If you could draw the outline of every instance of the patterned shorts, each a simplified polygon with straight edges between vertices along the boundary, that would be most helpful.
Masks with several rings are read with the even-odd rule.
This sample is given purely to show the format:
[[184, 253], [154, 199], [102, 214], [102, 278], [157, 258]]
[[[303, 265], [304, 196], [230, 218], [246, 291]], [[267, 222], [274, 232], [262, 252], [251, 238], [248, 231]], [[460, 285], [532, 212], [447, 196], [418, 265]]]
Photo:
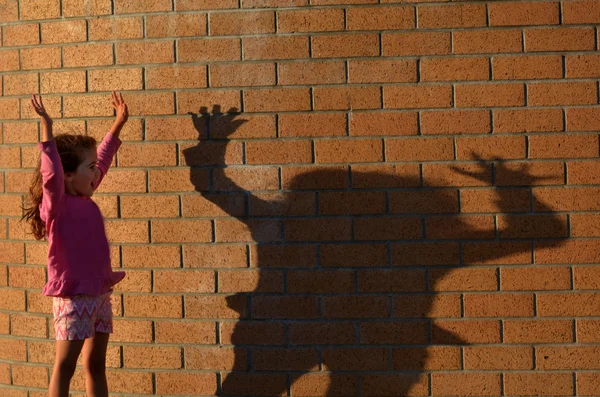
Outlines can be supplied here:
[[82, 340], [93, 337], [96, 332], [113, 333], [113, 327], [111, 297], [112, 291], [99, 296], [79, 295], [68, 297], [53, 297], [53, 309], [56, 340]]

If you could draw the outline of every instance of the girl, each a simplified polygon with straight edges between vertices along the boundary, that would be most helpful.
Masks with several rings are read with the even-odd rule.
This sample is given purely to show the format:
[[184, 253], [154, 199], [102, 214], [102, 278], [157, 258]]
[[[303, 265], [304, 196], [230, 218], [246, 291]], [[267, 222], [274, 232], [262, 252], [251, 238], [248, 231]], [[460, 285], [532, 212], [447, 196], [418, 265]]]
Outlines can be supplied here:
[[45, 110], [41, 97], [32, 96], [31, 101], [33, 107], [42, 120], [42, 140], [38, 145], [41, 152], [41, 158], [30, 188], [30, 206], [23, 217], [31, 224], [34, 236], [40, 240], [46, 237], [49, 243], [48, 266], [48, 280], [42, 295], [53, 296], [53, 309], [56, 338], [56, 357], [49, 387], [49, 397], [68, 397], [70, 382], [75, 370], [78, 357], [83, 350], [83, 364], [86, 376], [86, 391], [88, 397], [108, 397], [108, 391], [105, 370], [107, 344], [112, 330], [112, 310], [110, 298], [113, 286], [124, 278], [125, 272], [112, 272], [109, 247], [105, 233], [103, 216], [91, 197], [105, 175], [120, 144], [119, 134], [128, 118], [128, 109], [121, 95], [112, 92], [112, 105], [116, 111], [116, 120], [97, 150], [95, 139], [88, 136], [63, 134], [52, 137], [52, 120]]

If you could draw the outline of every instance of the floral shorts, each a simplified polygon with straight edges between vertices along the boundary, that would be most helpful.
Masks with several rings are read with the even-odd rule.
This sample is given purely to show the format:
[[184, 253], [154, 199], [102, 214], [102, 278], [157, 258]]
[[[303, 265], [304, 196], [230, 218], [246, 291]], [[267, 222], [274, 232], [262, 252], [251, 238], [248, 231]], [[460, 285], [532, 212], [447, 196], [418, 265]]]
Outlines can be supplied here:
[[54, 328], [55, 327], [56, 340], [82, 340], [93, 337], [96, 332], [113, 333], [113, 326], [111, 297], [112, 291], [99, 296], [77, 295], [70, 297], [53, 297]]

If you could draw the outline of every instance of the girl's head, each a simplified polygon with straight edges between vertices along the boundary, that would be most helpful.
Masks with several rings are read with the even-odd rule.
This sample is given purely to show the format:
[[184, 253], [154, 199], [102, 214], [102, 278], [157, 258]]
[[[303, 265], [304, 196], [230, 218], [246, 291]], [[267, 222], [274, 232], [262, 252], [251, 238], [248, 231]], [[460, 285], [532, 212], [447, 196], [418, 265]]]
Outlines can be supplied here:
[[[64, 173], [65, 189], [66, 194], [89, 197], [93, 195], [99, 174], [97, 167], [96, 140], [91, 136], [68, 134], [61, 134], [54, 137], [61, 160]], [[25, 208], [24, 218], [31, 224], [34, 236], [38, 239], [43, 239], [46, 231], [44, 222], [40, 218], [39, 207], [42, 201], [43, 192], [42, 188], [41, 161], [39, 161], [29, 191], [29, 207]]]

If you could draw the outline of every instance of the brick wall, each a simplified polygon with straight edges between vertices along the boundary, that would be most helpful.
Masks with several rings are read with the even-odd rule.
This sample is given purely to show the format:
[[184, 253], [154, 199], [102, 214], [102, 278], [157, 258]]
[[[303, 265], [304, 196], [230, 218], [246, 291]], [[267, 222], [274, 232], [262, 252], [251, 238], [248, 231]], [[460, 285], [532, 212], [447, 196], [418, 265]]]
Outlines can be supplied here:
[[[42, 93], [58, 132], [80, 132], [102, 138], [111, 123], [110, 90], [122, 90], [132, 112], [114, 165], [95, 198], [105, 215], [114, 266], [128, 271], [114, 295], [115, 330], [108, 351], [108, 379], [114, 396], [174, 395], [329, 396], [449, 396], [600, 395], [600, 256], [598, 103], [600, 2], [592, 0], [540, 1], [247, 0], [0, 0], [1, 143], [0, 148], [0, 386], [7, 397], [45, 397], [54, 356], [51, 300], [39, 294], [45, 283], [46, 244], [33, 240], [20, 220], [22, 201], [38, 157], [39, 126], [29, 105], [30, 93]], [[76, 397], [84, 396], [84, 377], [80, 367], [73, 382]]]

